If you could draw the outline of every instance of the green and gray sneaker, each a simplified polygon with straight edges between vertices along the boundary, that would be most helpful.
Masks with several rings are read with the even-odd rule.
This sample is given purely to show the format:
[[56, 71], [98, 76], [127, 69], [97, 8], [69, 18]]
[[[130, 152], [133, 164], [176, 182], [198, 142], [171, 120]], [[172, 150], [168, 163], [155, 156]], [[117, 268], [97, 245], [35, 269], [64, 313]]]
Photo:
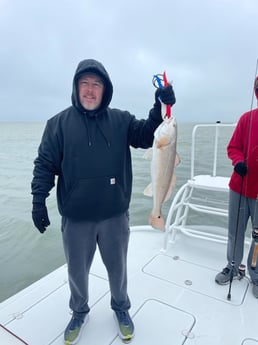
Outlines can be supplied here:
[[132, 320], [128, 312], [129, 311], [114, 311], [114, 317], [117, 325], [119, 337], [121, 338], [123, 342], [130, 342], [132, 339], [134, 335], [134, 325]]
[[78, 319], [74, 317], [73, 316], [66, 328], [64, 334], [64, 344], [67, 345], [73, 345], [77, 343], [79, 341], [83, 328], [87, 322], [89, 317], [88, 314], [87, 314], [84, 320], [82, 319]]

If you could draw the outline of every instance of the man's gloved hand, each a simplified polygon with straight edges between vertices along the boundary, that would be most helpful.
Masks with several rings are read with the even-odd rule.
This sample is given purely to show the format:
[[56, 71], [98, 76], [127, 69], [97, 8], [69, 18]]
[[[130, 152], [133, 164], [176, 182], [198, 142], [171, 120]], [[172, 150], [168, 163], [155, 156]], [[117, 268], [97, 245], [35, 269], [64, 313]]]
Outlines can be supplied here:
[[240, 162], [236, 164], [234, 168], [234, 171], [239, 175], [242, 177], [244, 177], [247, 173], [248, 171], [247, 166], [245, 162]]
[[171, 84], [169, 84], [169, 85], [163, 88], [158, 88], [155, 93], [155, 101], [156, 103], [160, 101], [167, 105], [169, 105], [173, 106], [176, 102], [174, 91]]
[[44, 203], [33, 203], [32, 213], [32, 217], [35, 227], [42, 233], [44, 233], [46, 229], [46, 227], [50, 225], [50, 221], [49, 221], [47, 209]]

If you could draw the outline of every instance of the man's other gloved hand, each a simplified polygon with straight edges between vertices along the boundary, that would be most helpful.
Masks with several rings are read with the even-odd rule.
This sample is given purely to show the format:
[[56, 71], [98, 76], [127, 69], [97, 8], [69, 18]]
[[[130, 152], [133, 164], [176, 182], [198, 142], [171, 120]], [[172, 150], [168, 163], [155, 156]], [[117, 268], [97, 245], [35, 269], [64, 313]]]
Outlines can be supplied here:
[[46, 229], [46, 227], [50, 225], [50, 221], [49, 221], [47, 209], [44, 203], [33, 203], [32, 213], [32, 217], [35, 227], [42, 233], [44, 233]]
[[156, 103], [160, 101], [167, 105], [169, 105], [173, 106], [176, 102], [174, 91], [171, 84], [169, 84], [169, 85], [163, 88], [158, 88], [155, 93], [155, 101]]
[[234, 168], [234, 171], [239, 175], [242, 177], [244, 177], [247, 173], [248, 171], [247, 166], [245, 162], [240, 162], [236, 164]]

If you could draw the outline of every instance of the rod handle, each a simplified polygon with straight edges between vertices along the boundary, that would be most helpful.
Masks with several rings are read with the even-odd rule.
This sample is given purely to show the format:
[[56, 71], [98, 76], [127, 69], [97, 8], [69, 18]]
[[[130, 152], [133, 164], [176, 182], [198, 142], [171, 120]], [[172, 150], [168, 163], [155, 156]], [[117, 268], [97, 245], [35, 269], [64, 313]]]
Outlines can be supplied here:
[[258, 243], [256, 242], [255, 241], [254, 247], [252, 259], [251, 266], [252, 269], [255, 269], [257, 264], [258, 248]]

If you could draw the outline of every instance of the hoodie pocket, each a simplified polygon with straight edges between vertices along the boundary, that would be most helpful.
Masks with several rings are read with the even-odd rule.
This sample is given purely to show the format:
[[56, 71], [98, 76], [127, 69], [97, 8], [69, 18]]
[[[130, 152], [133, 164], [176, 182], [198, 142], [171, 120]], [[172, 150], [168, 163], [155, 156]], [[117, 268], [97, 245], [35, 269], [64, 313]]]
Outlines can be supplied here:
[[96, 220], [108, 218], [120, 212], [123, 212], [128, 205], [128, 201], [120, 184], [117, 178], [112, 176], [95, 178], [85, 179], [81, 179], [76, 182], [64, 201], [62, 213], [68, 217], [80, 219]]

